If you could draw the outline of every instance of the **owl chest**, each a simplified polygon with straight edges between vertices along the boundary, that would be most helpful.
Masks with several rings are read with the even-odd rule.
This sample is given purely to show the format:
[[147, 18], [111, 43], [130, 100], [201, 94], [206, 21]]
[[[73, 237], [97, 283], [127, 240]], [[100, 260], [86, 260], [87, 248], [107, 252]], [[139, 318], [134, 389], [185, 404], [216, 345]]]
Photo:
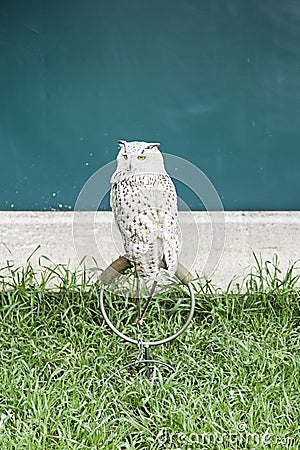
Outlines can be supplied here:
[[155, 199], [159, 196], [162, 186], [160, 182], [159, 177], [152, 175], [145, 175], [143, 176], [135, 176], [129, 177], [116, 184], [115, 188], [115, 192], [116, 198], [119, 202], [124, 203], [133, 203], [144, 200], [144, 202], [155, 202]]

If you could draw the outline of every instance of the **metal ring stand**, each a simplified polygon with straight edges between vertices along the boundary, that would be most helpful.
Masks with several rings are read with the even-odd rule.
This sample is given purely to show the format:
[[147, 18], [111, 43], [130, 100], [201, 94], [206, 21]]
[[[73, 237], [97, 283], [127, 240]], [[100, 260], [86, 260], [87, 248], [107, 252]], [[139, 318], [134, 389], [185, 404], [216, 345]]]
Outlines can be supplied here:
[[[140, 364], [145, 364], [147, 368], [146, 373], [146, 377], [150, 380], [151, 373], [149, 365], [151, 364], [164, 366], [171, 370], [174, 374], [176, 371], [171, 365], [161, 361], [150, 359], [149, 352], [149, 347], [164, 344], [176, 338], [183, 333], [190, 323], [193, 317], [195, 308], [195, 298], [193, 289], [190, 282], [191, 276], [181, 264], [176, 275], [183, 284], [187, 285], [190, 295], [191, 302], [189, 314], [187, 319], [183, 326], [178, 331], [172, 335], [160, 340], [143, 342], [132, 338], [120, 332], [112, 323], [109, 319], [105, 310], [104, 303], [104, 298], [105, 284], [107, 285], [115, 279], [129, 267], [130, 267], [130, 263], [123, 256], [117, 260], [103, 272], [102, 276], [100, 277], [100, 281], [105, 281], [100, 290], [100, 309], [105, 321], [111, 330], [122, 339], [130, 343], [137, 345], [145, 351], [145, 358], [141, 359], [125, 365], [117, 370], [105, 380], [105, 384], [122, 371], [130, 367], [139, 365]], [[125, 260], [118, 268], [118, 264], [122, 258]], [[112, 268], [115, 264], [115, 267], [112, 273]], [[107, 273], [109, 273], [109, 277], [106, 277]]]

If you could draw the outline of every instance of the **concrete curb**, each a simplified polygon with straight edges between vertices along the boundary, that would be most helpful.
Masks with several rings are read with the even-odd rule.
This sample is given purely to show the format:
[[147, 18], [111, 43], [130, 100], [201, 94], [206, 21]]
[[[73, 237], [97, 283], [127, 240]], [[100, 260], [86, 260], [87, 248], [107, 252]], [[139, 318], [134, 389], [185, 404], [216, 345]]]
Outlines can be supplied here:
[[[300, 256], [299, 246], [300, 242], [300, 211], [252, 212], [240, 212], [211, 213], [203, 212], [180, 212], [179, 219], [182, 231], [183, 245], [180, 261], [194, 273], [210, 278], [216, 286], [224, 288], [235, 276], [239, 282], [255, 265], [253, 252], [264, 260], [270, 260], [277, 254], [282, 272], [286, 271], [291, 264], [299, 260]], [[66, 264], [71, 269], [78, 268], [80, 260], [86, 256], [85, 263], [88, 268], [97, 265], [103, 269], [122, 253], [122, 246], [111, 212], [23, 212], [0, 212], [0, 261], [1, 267], [7, 266], [8, 262], [16, 267], [24, 266], [29, 256], [34, 252], [30, 262], [37, 267], [43, 254], [55, 264]], [[299, 274], [300, 261], [295, 270]]]

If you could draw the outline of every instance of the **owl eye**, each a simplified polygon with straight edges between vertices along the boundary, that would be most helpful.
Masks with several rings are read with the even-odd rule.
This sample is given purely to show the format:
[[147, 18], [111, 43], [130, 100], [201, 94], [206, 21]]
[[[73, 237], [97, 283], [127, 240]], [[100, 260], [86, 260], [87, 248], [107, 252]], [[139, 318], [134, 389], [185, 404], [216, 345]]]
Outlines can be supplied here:
[[146, 156], [139, 155], [137, 158], [139, 160], [145, 160], [146, 158]]
[[123, 157], [126, 161], [128, 158], [128, 156], [127, 155], [123, 155]]

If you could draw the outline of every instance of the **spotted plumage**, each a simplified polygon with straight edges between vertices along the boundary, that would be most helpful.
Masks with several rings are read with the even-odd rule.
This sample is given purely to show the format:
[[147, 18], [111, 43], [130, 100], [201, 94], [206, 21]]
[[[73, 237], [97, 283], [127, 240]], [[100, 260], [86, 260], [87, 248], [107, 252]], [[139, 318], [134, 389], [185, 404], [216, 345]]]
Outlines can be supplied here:
[[125, 250], [125, 256], [135, 265], [138, 276], [145, 278], [152, 278], [158, 276], [162, 267], [166, 268], [171, 275], [175, 274], [180, 246], [180, 230], [178, 225], [177, 198], [175, 188], [171, 179], [165, 170], [162, 155], [158, 148], [159, 143], [133, 142], [119, 141], [120, 150], [117, 159], [117, 168], [111, 179], [112, 186], [111, 191], [111, 204], [115, 219], [121, 234]]

